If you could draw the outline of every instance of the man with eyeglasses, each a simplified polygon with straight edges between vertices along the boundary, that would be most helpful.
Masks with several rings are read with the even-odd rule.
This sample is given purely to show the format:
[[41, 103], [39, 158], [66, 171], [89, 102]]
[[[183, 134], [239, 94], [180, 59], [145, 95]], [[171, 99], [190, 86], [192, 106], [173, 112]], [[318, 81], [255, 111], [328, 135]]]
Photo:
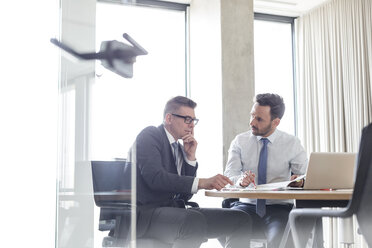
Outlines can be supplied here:
[[137, 190], [137, 207], [138, 211], [137, 238], [148, 238], [157, 239], [173, 247], [182, 248], [200, 247], [201, 243], [210, 238], [218, 238], [225, 247], [231, 247], [235, 248], [246, 247], [249, 242], [249, 233], [251, 229], [251, 221], [249, 215], [240, 210], [204, 208], [195, 207], [191, 208], [185, 208], [185, 203], [200, 189], [213, 189], [220, 190], [228, 184], [232, 183], [227, 177], [219, 174], [209, 178], [197, 178], [196, 173], [198, 166], [196, 158], [197, 141], [194, 137], [194, 127], [198, 122], [194, 110], [197, 104], [190, 99], [179, 95], [169, 100], [164, 109], [163, 124], [157, 127], [151, 126], [144, 129], [136, 138]]

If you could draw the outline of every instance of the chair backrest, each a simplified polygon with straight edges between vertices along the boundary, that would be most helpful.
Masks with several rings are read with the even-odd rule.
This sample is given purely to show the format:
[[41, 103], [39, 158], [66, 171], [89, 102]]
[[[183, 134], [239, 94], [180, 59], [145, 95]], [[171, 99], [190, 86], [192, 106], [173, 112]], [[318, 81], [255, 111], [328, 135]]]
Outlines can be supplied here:
[[352, 199], [350, 203], [350, 207], [356, 215], [361, 232], [365, 238], [369, 246], [372, 246], [372, 168], [371, 170], [372, 162], [372, 123], [363, 129], [359, 150], [358, 157], [356, 179]]
[[99, 193], [106, 192], [119, 191], [130, 190], [131, 186], [130, 173], [130, 163], [123, 161], [91, 161], [92, 173], [94, 195], [94, 199], [97, 206], [101, 206], [107, 204], [107, 198], [103, 198]]
[[[105, 197], [101, 197], [99, 193], [105, 193], [113, 191], [127, 191], [131, 189], [131, 163], [126, 161], [91, 161], [94, 196], [95, 203], [99, 207], [101, 207], [99, 230], [104, 231], [112, 230], [112, 236], [104, 238], [105, 247], [127, 247], [130, 236], [127, 236], [130, 230], [131, 216], [131, 209], [124, 205], [117, 204], [117, 201], [112, 202]], [[169, 248], [172, 246], [171, 245], [154, 239], [137, 239], [137, 247], [146, 247]], [[105, 225], [104, 220], [114, 220]]]

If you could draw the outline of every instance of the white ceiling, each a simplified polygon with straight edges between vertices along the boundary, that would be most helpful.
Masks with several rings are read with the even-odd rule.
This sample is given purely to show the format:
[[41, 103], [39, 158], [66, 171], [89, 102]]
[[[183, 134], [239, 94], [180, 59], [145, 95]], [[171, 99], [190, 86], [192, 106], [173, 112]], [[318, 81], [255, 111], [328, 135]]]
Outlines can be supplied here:
[[325, 3], [331, 0], [254, 0], [254, 11], [260, 13], [279, 15], [290, 16], [294, 17], [299, 16], [306, 13], [312, 9], [324, 4]]

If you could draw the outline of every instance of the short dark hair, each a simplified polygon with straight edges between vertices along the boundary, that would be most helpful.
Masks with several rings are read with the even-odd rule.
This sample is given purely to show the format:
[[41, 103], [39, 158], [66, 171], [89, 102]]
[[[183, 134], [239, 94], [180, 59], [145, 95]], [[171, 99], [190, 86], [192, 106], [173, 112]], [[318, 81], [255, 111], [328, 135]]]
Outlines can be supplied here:
[[261, 106], [270, 106], [271, 121], [277, 118], [281, 119], [283, 117], [285, 110], [285, 105], [282, 97], [276, 94], [266, 93], [262, 94], [257, 94], [254, 101], [258, 103]]
[[188, 98], [183, 96], [177, 96], [175, 97], [170, 99], [166, 104], [164, 110], [163, 118], [165, 118], [166, 114], [169, 113], [173, 113], [178, 110], [181, 106], [189, 107], [193, 109], [198, 105], [195, 102]]

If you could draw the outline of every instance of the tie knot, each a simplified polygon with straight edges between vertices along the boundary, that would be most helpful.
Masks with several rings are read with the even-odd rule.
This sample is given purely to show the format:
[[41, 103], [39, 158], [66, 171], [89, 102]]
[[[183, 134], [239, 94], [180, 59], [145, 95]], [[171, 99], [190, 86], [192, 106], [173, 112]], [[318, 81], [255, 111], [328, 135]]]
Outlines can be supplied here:
[[270, 141], [266, 138], [261, 138], [260, 142], [261, 140], [263, 144], [265, 147], [268, 143]]
[[173, 149], [176, 150], [178, 149], [178, 143], [177, 142], [173, 142], [172, 145]]

